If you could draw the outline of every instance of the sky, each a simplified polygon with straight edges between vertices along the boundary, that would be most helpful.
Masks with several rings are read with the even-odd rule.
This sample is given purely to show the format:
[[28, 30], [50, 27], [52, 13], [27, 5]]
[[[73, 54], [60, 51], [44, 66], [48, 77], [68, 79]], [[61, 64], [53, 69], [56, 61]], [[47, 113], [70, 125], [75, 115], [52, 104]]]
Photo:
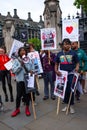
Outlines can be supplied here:
[[[38, 22], [40, 18], [40, 14], [41, 15], [43, 16], [44, 6], [45, 8], [44, 1], [46, 0], [0, 0], [0, 12], [1, 14], [6, 16], [8, 11], [9, 13], [10, 11], [10, 13], [13, 17], [14, 11], [14, 9], [17, 9], [17, 13], [19, 17], [19, 18], [23, 19], [27, 19], [28, 17], [28, 12], [31, 12], [31, 19], [32, 17], [33, 21], [37, 21]], [[76, 9], [75, 5], [74, 7], [73, 4], [75, 0], [60, 0], [59, 4], [62, 11], [62, 18], [66, 18], [70, 13], [71, 18], [73, 15], [76, 16], [77, 10], [80, 14], [80, 10]]]

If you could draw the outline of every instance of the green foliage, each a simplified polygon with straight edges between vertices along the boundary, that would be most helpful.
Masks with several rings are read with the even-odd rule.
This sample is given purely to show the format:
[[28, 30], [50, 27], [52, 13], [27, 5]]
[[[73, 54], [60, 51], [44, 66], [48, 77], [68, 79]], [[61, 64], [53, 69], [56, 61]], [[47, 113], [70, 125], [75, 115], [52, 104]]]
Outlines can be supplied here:
[[41, 40], [37, 38], [31, 38], [33, 39], [28, 39], [28, 43], [33, 43], [35, 47], [35, 50], [40, 51], [41, 47]]
[[84, 11], [86, 11], [87, 13], [87, 0], [75, 0], [74, 5], [78, 8], [80, 8], [82, 6]]

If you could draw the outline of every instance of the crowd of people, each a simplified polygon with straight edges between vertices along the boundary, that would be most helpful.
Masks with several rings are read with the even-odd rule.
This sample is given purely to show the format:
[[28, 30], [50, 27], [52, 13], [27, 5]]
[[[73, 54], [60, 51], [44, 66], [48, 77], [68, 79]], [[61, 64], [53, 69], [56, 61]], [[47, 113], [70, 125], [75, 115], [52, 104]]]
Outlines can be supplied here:
[[[61, 74], [60, 70], [63, 70], [68, 72], [68, 79], [65, 94], [63, 101], [64, 104], [66, 104], [64, 108], [62, 110], [63, 112], [67, 110], [67, 105], [69, 102], [70, 95], [71, 91], [71, 87], [73, 76], [69, 74], [72, 72], [80, 73], [79, 74], [79, 79], [78, 77], [79, 86], [77, 82], [76, 91], [73, 92], [72, 95], [70, 103], [70, 113], [75, 113], [74, 107], [74, 97], [76, 97], [76, 99], [80, 101], [80, 96], [81, 92], [79, 91], [79, 87], [83, 86], [82, 87], [83, 92], [85, 92], [85, 76], [87, 69], [87, 56], [84, 50], [80, 49], [78, 41], [72, 42], [67, 38], [66, 38], [62, 41], [61, 46], [61, 50], [57, 55], [49, 50], [43, 50], [39, 53], [42, 66], [43, 70], [43, 73], [41, 74], [43, 78], [44, 88], [44, 95], [43, 99], [44, 101], [49, 99], [50, 98], [55, 101], [56, 97], [54, 94], [55, 83], [56, 79], [56, 75], [59, 76], [61, 76]], [[35, 68], [34, 64], [30, 58], [27, 62], [22, 61], [24, 56], [28, 57], [28, 53], [35, 52], [34, 45], [31, 43], [26, 46], [19, 48], [18, 53], [19, 54], [15, 57], [14, 57], [11, 70], [14, 75], [15, 73], [16, 83], [16, 107], [14, 111], [12, 112], [11, 116], [13, 117], [17, 116], [20, 112], [20, 104], [22, 99], [25, 105], [25, 112], [26, 116], [30, 116], [31, 114], [29, 107], [31, 100], [31, 95], [30, 93], [26, 93], [25, 86], [24, 76], [26, 72], [26, 71], [30, 73], [35, 75], [35, 80], [34, 84], [35, 88], [35, 91], [33, 91], [33, 99], [35, 104], [35, 96], [37, 95], [39, 96], [40, 94], [38, 89], [38, 85], [36, 79], [38, 78], [38, 74], [35, 74], [35, 72], [34, 73]], [[10, 101], [14, 103], [13, 88], [11, 81], [11, 73], [9, 69], [8, 71], [4, 65], [6, 63], [11, 60], [10, 59], [9, 57], [6, 53], [6, 49], [3, 45], [1, 48], [0, 46], [0, 77], [2, 85], [2, 89], [4, 93], [5, 97], [5, 102], [9, 102], [9, 98], [7, 93], [6, 84], [7, 86], [8, 85], [10, 96]], [[3, 104], [3, 102], [1, 99], [1, 95], [0, 97], [0, 103]], [[6, 78], [7, 80], [7, 84], [6, 83]]]

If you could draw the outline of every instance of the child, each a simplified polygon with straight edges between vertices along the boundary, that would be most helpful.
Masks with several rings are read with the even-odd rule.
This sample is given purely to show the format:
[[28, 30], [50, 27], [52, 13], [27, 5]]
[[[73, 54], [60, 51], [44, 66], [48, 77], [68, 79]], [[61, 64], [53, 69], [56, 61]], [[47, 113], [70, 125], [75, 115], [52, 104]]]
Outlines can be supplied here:
[[29, 108], [30, 98], [29, 94], [26, 94], [25, 86], [24, 77], [25, 72], [26, 73], [24, 68], [26, 68], [22, 66], [26, 66], [26, 67], [28, 71], [32, 71], [33, 67], [33, 65], [29, 59], [29, 62], [25, 63], [24, 63], [22, 58], [25, 54], [27, 57], [27, 53], [24, 47], [20, 47], [22, 48], [19, 48], [18, 53], [18, 58], [14, 59], [13, 61], [12, 72], [15, 73], [16, 80], [17, 84], [17, 89], [16, 104], [16, 110], [10, 115], [13, 117], [17, 116], [20, 112], [20, 106], [21, 98], [24, 97], [25, 101], [25, 106], [26, 104], [25, 111], [26, 116], [30, 116], [31, 114]]

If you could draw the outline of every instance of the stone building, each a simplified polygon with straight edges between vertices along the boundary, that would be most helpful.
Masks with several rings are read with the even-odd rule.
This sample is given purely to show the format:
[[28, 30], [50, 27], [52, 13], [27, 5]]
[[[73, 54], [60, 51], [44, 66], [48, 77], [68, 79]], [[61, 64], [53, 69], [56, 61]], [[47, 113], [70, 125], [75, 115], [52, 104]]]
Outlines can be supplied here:
[[57, 0], [45, 0], [44, 5], [45, 3], [45, 8], [43, 14], [44, 18], [44, 22], [43, 23], [42, 16], [40, 16], [40, 18], [39, 22], [35, 22], [31, 17], [31, 13], [29, 11], [28, 16], [28, 18], [26, 20], [22, 19], [20, 19], [17, 13], [17, 9], [14, 9], [14, 14], [12, 17], [9, 11], [7, 15], [8, 16], [4, 16], [0, 14], [0, 19], [2, 31], [2, 40], [0, 40], [2, 42], [4, 38], [4, 42], [6, 46], [7, 50], [8, 53], [10, 49], [12, 44], [13, 38], [17, 39], [23, 42], [26, 42], [28, 39], [33, 38], [39, 38], [40, 40], [40, 29], [46, 27], [44, 28], [50, 27], [54, 27], [56, 28], [57, 38], [56, 36], [57, 43], [61, 42], [61, 26], [60, 22], [61, 22], [62, 13], [59, 5], [59, 1]]
[[[8, 16], [3, 16], [0, 12], [0, 45], [4, 42], [7, 48], [7, 52], [9, 52], [10, 49], [12, 44], [13, 38], [14, 38], [23, 42], [27, 42], [28, 39], [35, 38], [39, 38], [40, 40], [40, 29], [43, 28], [48, 28], [53, 27], [51, 28], [56, 28], [56, 32], [57, 36], [56, 38], [58, 50], [59, 48], [60, 50], [58, 42], [59, 44], [62, 40], [62, 12], [59, 4], [59, 0], [45, 0], [44, 3], [45, 7], [44, 8], [43, 17], [44, 15], [44, 21], [42, 20], [42, 16], [40, 16], [39, 22], [37, 22], [33, 21], [32, 17], [30, 12], [28, 12], [28, 18], [26, 20], [24, 19], [19, 18], [18, 14], [17, 13], [17, 9], [14, 9], [14, 14], [12, 17], [9, 11], [7, 15]], [[87, 53], [87, 13], [84, 12], [82, 8], [81, 10], [81, 16], [79, 16], [78, 12], [76, 18], [80, 19], [79, 20], [79, 35], [80, 47], [86, 51]], [[70, 18], [70, 16], [67, 17]]]
[[23, 42], [27, 42], [29, 40], [27, 39], [35, 38], [39, 38], [40, 40], [40, 29], [44, 27], [44, 23], [42, 19], [42, 16], [40, 16], [40, 18], [39, 22], [32, 21], [34, 20], [31, 18], [31, 14], [29, 11], [28, 16], [28, 18], [26, 20], [22, 19], [20, 19], [17, 13], [17, 9], [14, 9], [14, 14], [12, 17], [9, 11], [7, 15], [8, 16], [4, 16], [0, 14], [0, 32], [1, 30], [0, 41], [1, 43], [0, 44], [3, 44], [3, 41], [6, 46], [8, 54], [12, 45], [13, 40], [14, 38]]

